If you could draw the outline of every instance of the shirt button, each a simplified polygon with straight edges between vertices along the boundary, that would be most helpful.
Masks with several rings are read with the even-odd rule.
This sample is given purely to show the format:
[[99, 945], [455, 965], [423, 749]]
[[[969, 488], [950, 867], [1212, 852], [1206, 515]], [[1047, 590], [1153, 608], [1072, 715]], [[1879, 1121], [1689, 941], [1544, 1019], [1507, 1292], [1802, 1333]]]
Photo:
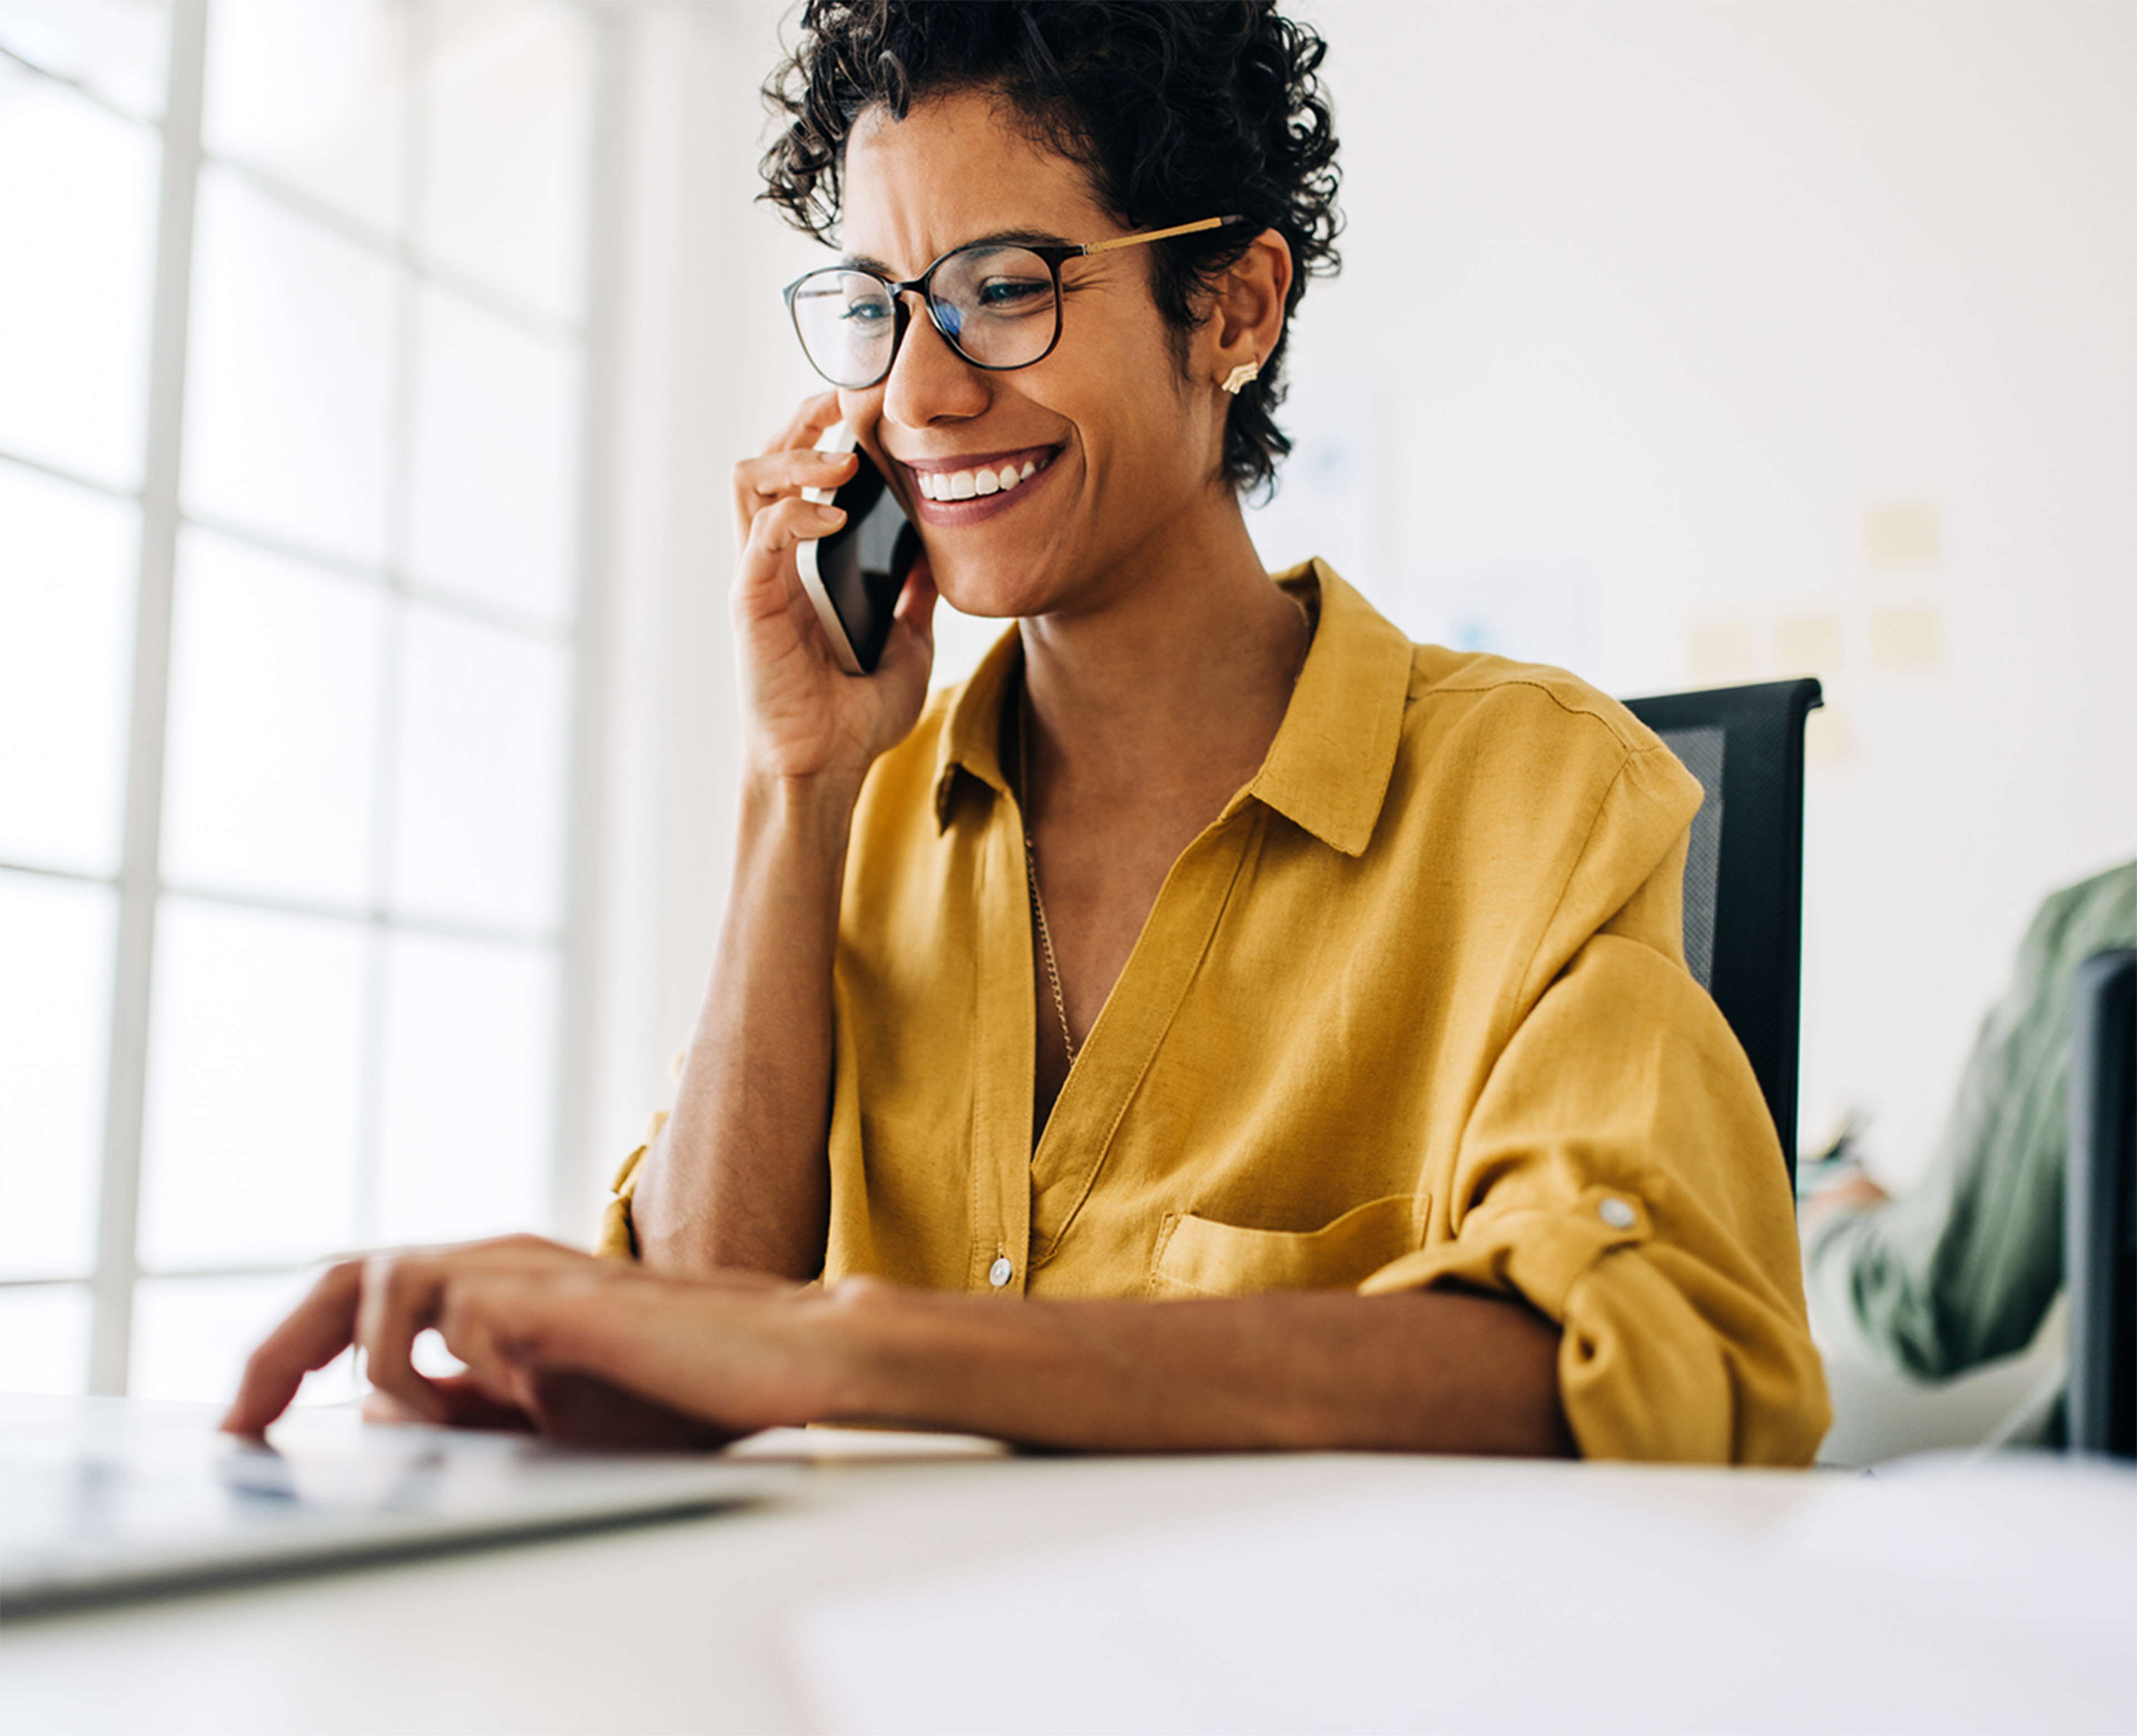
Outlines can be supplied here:
[[996, 1257], [991, 1265], [987, 1274], [990, 1285], [998, 1289], [1008, 1285], [1014, 1275], [1014, 1267], [1006, 1256]]
[[1633, 1207], [1625, 1201], [1616, 1198], [1607, 1198], [1599, 1204], [1599, 1211], [1602, 1218], [1609, 1227], [1622, 1230], [1632, 1228], [1636, 1221], [1636, 1213]]

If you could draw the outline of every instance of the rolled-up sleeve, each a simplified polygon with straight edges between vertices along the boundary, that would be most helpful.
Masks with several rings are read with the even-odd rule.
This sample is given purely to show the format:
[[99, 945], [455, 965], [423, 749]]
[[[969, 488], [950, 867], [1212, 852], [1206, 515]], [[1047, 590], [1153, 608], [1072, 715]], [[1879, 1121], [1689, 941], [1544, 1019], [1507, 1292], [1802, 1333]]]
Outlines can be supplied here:
[[1585, 1456], [1785, 1465], [1808, 1462], [1831, 1420], [1820, 1361], [1807, 1330], [1785, 1166], [1750, 1067], [1713, 1003], [1677, 962], [1639, 941], [1605, 931], [1592, 937], [1541, 997], [1500, 1053], [1462, 1137], [1451, 1199], [1453, 1238], [1403, 1257], [1365, 1281], [1368, 1294], [1449, 1282], [1519, 1296], [1561, 1326], [1560, 1393], [1570, 1428]]
[[632, 1213], [635, 1189], [647, 1151], [665, 1126], [668, 1117], [665, 1111], [653, 1113], [640, 1144], [625, 1158], [611, 1185], [612, 1197], [605, 1207], [596, 1238], [595, 1252], [602, 1257], [635, 1261], [640, 1256]]

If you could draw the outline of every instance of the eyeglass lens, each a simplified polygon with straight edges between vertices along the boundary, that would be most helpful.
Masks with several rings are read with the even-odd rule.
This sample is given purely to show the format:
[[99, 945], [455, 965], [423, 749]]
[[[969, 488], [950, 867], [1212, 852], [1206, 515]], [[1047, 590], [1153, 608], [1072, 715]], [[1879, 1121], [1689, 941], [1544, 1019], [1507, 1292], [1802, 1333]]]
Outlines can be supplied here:
[[[1058, 335], [1059, 309], [1054, 275], [1045, 260], [1022, 247], [986, 244], [957, 250], [937, 262], [928, 280], [927, 298], [935, 326], [961, 357], [985, 368], [1004, 369], [1026, 366], [1044, 357]], [[796, 285], [791, 301], [797, 331], [811, 364], [832, 383], [854, 390], [872, 385], [888, 372], [899, 331], [895, 301], [888, 284], [870, 274], [840, 267], [812, 273]]]

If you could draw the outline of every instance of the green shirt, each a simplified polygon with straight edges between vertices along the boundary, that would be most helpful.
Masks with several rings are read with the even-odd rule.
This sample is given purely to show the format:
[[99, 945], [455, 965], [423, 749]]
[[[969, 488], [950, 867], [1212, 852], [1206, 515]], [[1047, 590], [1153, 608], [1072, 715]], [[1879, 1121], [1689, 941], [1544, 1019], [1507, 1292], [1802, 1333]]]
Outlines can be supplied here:
[[2071, 975], [2095, 951], [2137, 946], [2137, 863], [2130, 863], [2052, 896], [2038, 911], [2018, 951], [2013, 984], [1984, 1019], [1934, 1161], [1920, 1183], [1891, 1204], [1837, 1217], [1821, 1228], [1806, 1248], [1808, 1286], [1818, 1318], [1851, 1320], [1862, 1341], [1896, 1369], [1919, 1378], [1945, 1378], [2027, 1345], [2063, 1282], [2064, 1189]]

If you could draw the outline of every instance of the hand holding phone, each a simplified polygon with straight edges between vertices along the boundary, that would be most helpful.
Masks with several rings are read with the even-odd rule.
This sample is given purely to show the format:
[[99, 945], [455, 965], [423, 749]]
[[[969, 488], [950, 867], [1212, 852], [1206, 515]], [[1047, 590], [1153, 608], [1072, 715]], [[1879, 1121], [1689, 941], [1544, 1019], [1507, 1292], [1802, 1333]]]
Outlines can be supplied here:
[[803, 497], [814, 503], [835, 504], [847, 512], [845, 522], [827, 535], [800, 542], [796, 557], [801, 582], [841, 669], [852, 676], [874, 673], [891, 630], [897, 601], [920, 547], [919, 537], [882, 474], [859, 447], [854, 431], [840, 421], [828, 428], [815, 445], [820, 452], [854, 452], [858, 462], [854, 477], [835, 490], [805, 489]]

